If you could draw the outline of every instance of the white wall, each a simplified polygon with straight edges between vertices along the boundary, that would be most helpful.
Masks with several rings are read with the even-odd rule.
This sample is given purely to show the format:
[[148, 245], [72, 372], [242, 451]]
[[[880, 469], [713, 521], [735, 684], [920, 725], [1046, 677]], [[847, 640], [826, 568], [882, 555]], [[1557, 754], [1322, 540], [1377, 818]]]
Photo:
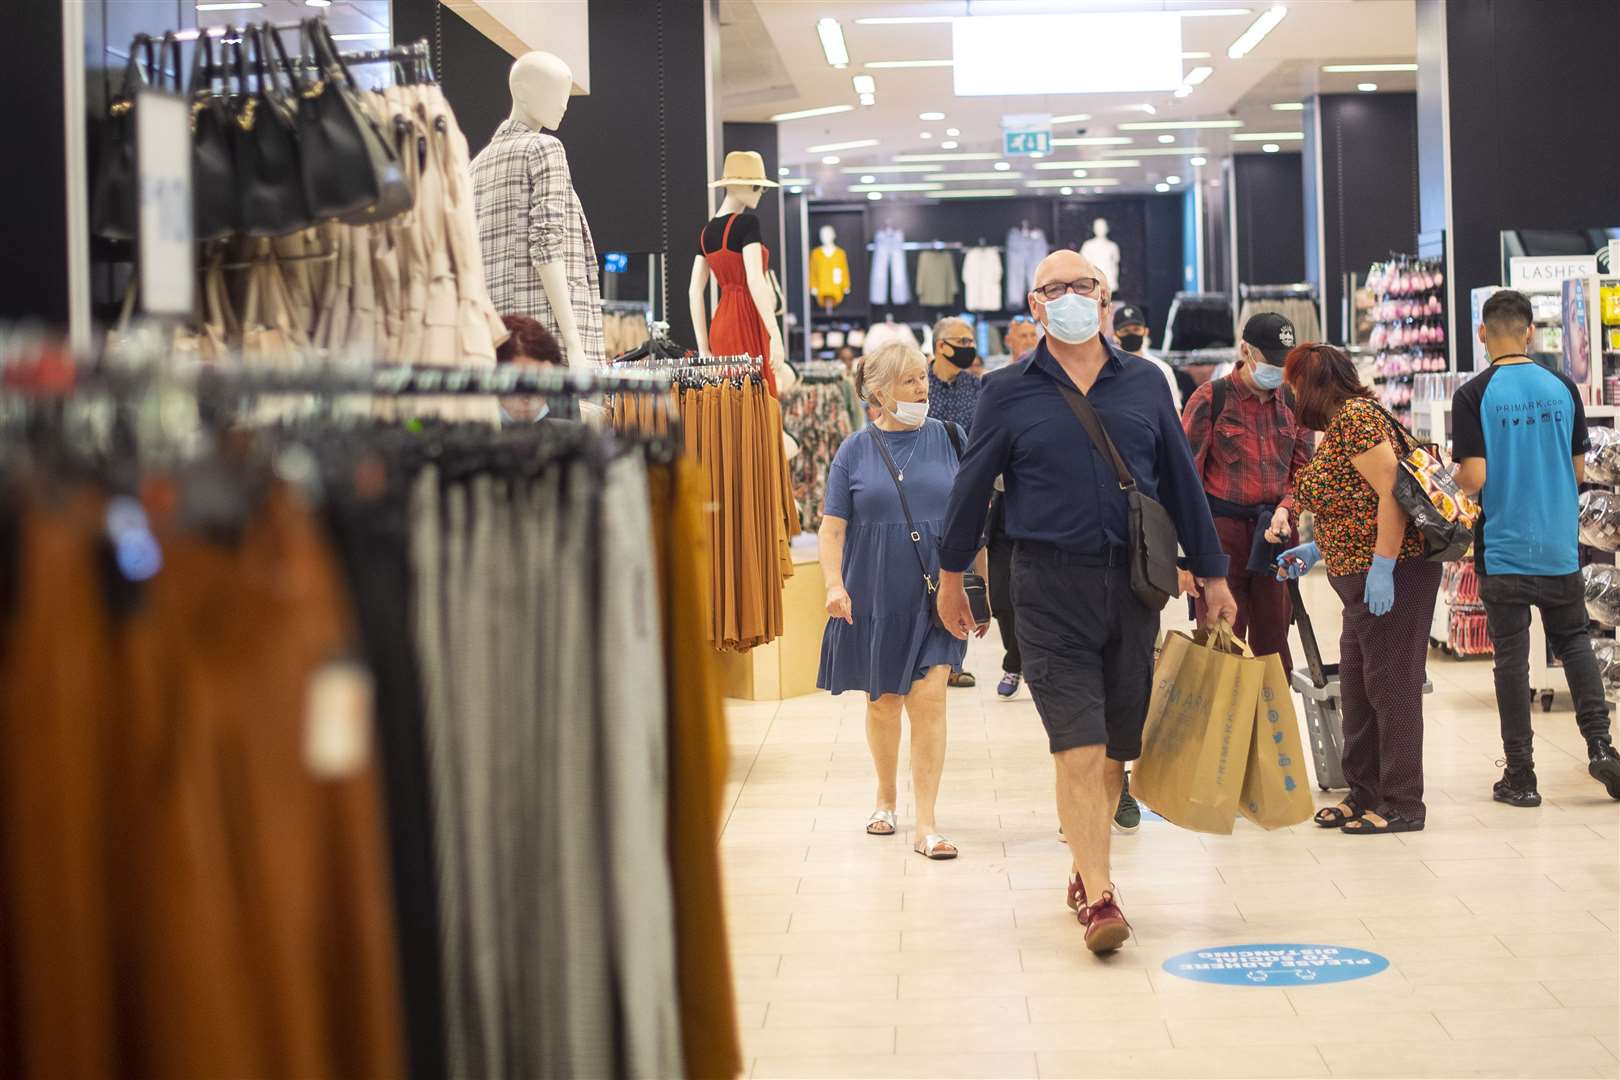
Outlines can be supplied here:
[[590, 63], [588, 25], [588, 0], [548, 0], [542, 3], [531, 0], [445, 0], [445, 4], [486, 36], [515, 57], [531, 51], [546, 51], [561, 57], [573, 70], [576, 94], [588, 94], [590, 89]]

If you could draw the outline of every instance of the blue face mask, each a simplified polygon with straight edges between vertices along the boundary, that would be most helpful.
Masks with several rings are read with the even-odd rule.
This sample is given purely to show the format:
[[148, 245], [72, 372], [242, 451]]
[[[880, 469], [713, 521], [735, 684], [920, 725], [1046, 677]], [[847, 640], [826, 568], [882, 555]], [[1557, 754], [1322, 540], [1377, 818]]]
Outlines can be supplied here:
[[1081, 344], [1096, 336], [1100, 327], [1100, 309], [1097, 300], [1070, 292], [1057, 300], [1044, 302], [1047, 316], [1046, 330], [1058, 340], [1070, 344]]
[[1265, 390], [1274, 390], [1281, 386], [1284, 380], [1284, 368], [1265, 363], [1251, 364], [1251, 375], [1256, 385]]

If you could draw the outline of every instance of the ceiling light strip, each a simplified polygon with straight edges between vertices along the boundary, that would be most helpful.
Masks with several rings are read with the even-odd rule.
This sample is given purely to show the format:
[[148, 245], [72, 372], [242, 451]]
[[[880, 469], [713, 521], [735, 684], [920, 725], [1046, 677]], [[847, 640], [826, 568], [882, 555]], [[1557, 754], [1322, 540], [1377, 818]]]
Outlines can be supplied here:
[[1342, 64], [1324, 65], [1321, 70], [1327, 73], [1363, 73], [1386, 72], [1414, 72], [1419, 69], [1417, 63], [1373, 63], [1369, 64]]
[[930, 194], [928, 198], [991, 198], [1014, 197], [1022, 193], [1016, 188], [997, 188], [995, 189], [960, 189], [940, 191]]
[[899, 60], [867, 62], [864, 67], [870, 69], [942, 68], [954, 66], [954, 61], [950, 59], [920, 59], [918, 60]]
[[1148, 121], [1124, 122], [1118, 125], [1119, 130], [1146, 131], [1200, 130], [1207, 129], [1226, 129], [1243, 127], [1245, 122], [1235, 119], [1222, 119], [1216, 120]]
[[856, 175], [867, 173], [925, 173], [938, 172], [941, 167], [931, 164], [874, 164], [866, 165], [843, 166], [839, 171], [845, 174]]
[[817, 31], [826, 62], [836, 68], [846, 68], [850, 59], [840, 23], [836, 18], [824, 17], [817, 21]]
[[820, 144], [806, 147], [806, 153], [829, 153], [838, 151], [856, 149], [879, 145], [881, 140], [875, 139], [863, 139], [834, 143]]
[[952, 153], [926, 154], [904, 154], [895, 156], [895, 161], [903, 163], [914, 162], [968, 161], [993, 161], [1001, 159], [1001, 155], [995, 153], [981, 152], [954, 152]]
[[1119, 146], [1133, 144], [1134, 138], [1126, 136], [1083, 136], [1079, 137], [1068, 137], [1052, 138], [1053, 147], [1084, 146]]
[[943, 185], [936, 182], [916, 182], [908, 183], [851, 184], [848, 189], [853, 192], [895, 192], [918, 191], [933, 191], [942, 189]]
[[997, 181], [1002, 182], [1023, 178], [1021, 173], [1009, 171], [993, 171], [989, 172], [937, 173], [926, 176], [926, 180], [938, 182], [982, 181]]
[[1079, 168], [1091, 169], [1126, 168], [1138, 166], [1141, 162], [1131, 159], [1111, 159], [1103, 160], [1042, 161], [1035, 164], [1035, 170], [1059, 170]]
[[1303, 140], [1303, 131], [1290, 132], [1284, 131], [1282, 132], [1250, 132], [1236, 133], [1231, 136], [1233, 142], [1261, 142], [1291, 140]]
[[1088, 178], [1078, 181], [1071, 178], [1045, 178], [1025, 181], [1023, 185], [1027, 188], [1086, 187], [1118, 186], [1122, 184], [1121, 179], [1110, 177], [1102, 178]]
[[1161, 147], [1157, 148], [1136, 148], [1124, 151], [1102, 151], [1118, 155], [1126, 155], [1134, 157], [1151, 156], [1187, 156], [1209, 154], [1208, 148], [1198, 147]]
[[1286, 5], [1276, 4], [1260, 15], [1232, 44], [1227, 51], [1229, 59], [1241, 59], [1253, 51], [1287, 14]]
[[855, 106], [843, 104], [792, 111], [771, 115], [768, 119], [773, 122], [780, 122], [835, 114], [853, 111]]

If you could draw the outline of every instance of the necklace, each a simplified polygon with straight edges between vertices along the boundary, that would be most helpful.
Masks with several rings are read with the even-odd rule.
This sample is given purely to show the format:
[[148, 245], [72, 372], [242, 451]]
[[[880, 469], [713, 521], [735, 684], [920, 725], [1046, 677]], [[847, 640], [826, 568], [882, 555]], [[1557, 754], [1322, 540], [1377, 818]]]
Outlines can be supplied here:
[[[909, 454], [908, 452], [905, 462], [896, 465], [897, 480], [903, 482], [905, 478], [905, 470], [916, 451], [917, 442], [914, 440], [911, 445]], [[886, 442], [888, 441], [887, 433], [878, 435]], [[874, 430], [881, 432], [881, 428], [874, 428]]]

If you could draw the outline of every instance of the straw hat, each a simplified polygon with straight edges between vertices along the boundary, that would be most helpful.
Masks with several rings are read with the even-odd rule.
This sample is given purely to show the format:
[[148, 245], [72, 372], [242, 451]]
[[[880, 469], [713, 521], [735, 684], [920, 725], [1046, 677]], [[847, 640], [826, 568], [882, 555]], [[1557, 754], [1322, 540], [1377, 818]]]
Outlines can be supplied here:
[[780, 187], [780, 184], [766, 177], [764, 163], [760, 153], [753, 151], [732, 151], [726, 155], [722, 177], [708, 185], [712, 187], [727, 186], [747, 186]]

